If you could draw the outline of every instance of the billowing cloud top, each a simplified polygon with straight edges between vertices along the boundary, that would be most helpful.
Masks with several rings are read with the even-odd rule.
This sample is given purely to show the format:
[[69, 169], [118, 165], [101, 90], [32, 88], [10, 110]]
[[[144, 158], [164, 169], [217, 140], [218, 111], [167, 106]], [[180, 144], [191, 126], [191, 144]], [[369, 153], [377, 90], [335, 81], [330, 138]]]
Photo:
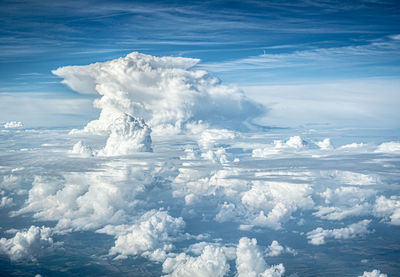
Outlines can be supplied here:
[[95, 101], [95, 106], [101, 110], [100, 118], [89, 123], [85, 130], [91, 132], [97, 132], [108, 131], [111, 124], [117, 117], [124, 113], [144, 119], [152, 128], [163, 127], [181, 129], [186, 123], [191, 122], [203, 121], [215, 126], [222, 126], [234, 128], [243, 127], [251, 119], [262, 114], [263, 110], [262, 106], [248, 99], [237, 87], [222, 85], [219, 79], [211, 76], [204, 70], [189, 69], [199, 63], [198, 59], [175, 57], [156, 57], [134, 52], [124, 57], [101, 63], [96, 63], [84, 66], [72, 66], [60, 67], [52, 73], [64, 79], [63, 83], [79, 93], [92, 94], [101, 94], [101, 98]]

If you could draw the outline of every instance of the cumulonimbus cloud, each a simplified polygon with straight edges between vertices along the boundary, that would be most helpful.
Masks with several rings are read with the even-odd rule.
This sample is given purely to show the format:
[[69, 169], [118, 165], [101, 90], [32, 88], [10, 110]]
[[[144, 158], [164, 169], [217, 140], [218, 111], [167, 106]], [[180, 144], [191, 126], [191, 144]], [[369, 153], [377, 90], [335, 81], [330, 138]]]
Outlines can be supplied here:
[[116, 118], [125, 113], [137, 118], [142, 118], [153, 129], [157, 127], [166, 127], [180, 130], [189, 122], [206, 122], [212, 125], [236, 128], [243, 127], [253, 118], [261, 115], [264, 111], [263, 107], [247, 98], [241, 90], [234, 86], [229, 86], [221, 84], [220, 80], [211, 76], [204, 70], [191, 69], [200, 61], [196, 59], [177, 57], [158, 57], [134, 52], [124, 57], [109, 61], [82, 66], [70, 66], [60, 67], [52, 72], [63, 79], [62, 82], [77, 92], [85, 94], [100, 94], [100, 98], [95, 100], [94, 106], [102, 110], [99, 119], [91, 122], [86, 126], [85, 131], [97, 133], [106, 131]]

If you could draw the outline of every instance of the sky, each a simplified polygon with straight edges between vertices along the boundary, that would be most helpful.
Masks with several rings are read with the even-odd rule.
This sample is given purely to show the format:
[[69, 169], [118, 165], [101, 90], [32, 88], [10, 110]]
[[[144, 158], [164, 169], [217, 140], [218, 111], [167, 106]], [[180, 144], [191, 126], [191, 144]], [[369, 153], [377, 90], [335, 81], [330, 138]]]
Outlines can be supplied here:
[[395, 1], [333, 1], [329, 0], [275, 1], [47, 1], [0, 1], [0, 276], [105, 276], [238, 277], [261, 276], [271, 277], [328, 276], [380, 277], [397, 276], [400, 268], [400, 103], [400, 4]]
[[[363, 105], [361, 113], [368, 114], [368, 118], [363, 118], [356, 114], [349, 114], [344, 117], [325, 116], [340, 124], [360, 125], [367, 120], [373, 128], [380, 122], [388, 122], [385, 127], [398, 128], [396, 111], [386, 106], [393, 106], [393, 96], [399, 88], [400, 60], [400, 30], [399, 5], [397, 1], [375, 1], [371, 0], [343, 1], [323, 0], [275, 1], [6, 1], [1, 1], [0, 18], [0, 94], [3, 111], [0, 115], [2, 121], [19, 120], [33, 126], [51, 125], [62, 120], [67, 125], [83, 125], [82, 119], [96, 118], [98, 112], [91, 107], [91, 99], [76, 93], [60, 83], [60, 79], [52, 74], [52, 70], [69, 65], [82, 65], [116, 59], [134, 51], [157, 56], [179, 56], [201, 59], [196, 67], [207, 70], [226, 83], [251, 88], [251, 97], [259, 97], [268, 106], [275, 105], [276, 101], [268, 101], [269, 91], [283, 91], [278, 102], [290, 101], [309, 91], [319, 107], [326, 102], [325, 87], [340, 84], [343, 92], [337, 94], [352, 101], [364, 96], [362, 85], [375, 88], [375, 98]], [[299, 117], [282, 117], [272, 109], [271, 118], [267, 125], [291, 125], [291, 120]], [[287, 95], [288, 86], [300, 86]], [[333, 115], [340, 112], [327, 107]], [[314, 114], [310, 113], [306, 118], [307, 123]], [[395, 104], [399, 104], [399, 97], [395, 95]], [[289, 110], [294, 114], [298, 114], [299, 110]], [[350, 104], [339, 102], [339, 106]], [[30, 111], [28, 118], [24, 110]], [[278, 121], [272, 118], [285, 118]], [[351, 123], [351, 118], [358, 119]]]

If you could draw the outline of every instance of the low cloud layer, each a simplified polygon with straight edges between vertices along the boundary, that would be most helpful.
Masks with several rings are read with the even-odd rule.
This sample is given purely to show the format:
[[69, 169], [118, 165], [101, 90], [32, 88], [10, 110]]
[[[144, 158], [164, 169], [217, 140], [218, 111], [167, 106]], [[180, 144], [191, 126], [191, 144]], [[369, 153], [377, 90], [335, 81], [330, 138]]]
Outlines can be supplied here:
[[[102, 110], [99, 119], [90, 122], [83, 130], [6, 128], [0, 125], [0, 160], [0, 209], [2, 224], [0, 231], [0, 266], [23, 268], [26, 263], [41, 266], [55, 275], [57, 271], [75, 272], [78, 268], [94, 274], [112, 275], [273, 277], [315, 275], [316, 267], [339, 275], [380, 274], [370, 270], [377, 267], [392, 275], [390, 264], [398, 265], [395, 246], [400, 241], [395, 231], [400, 223], [400, 210], [398, 162], [398, 139], [376, 135], [375, 131], [346, 130], [316, 129], [305, 126], [301, 129], [242, 129], [260, 110], [260, 106], [250, 101], [236, 88], [225, 86], [205, 72], [193, 69], [196, 60], [170, 57], [160, 58], [134, 53], [120, 59], [86, 66], [61, 68], [56, 71], [69, 86], [81, 92], [101, 94], [95, 104]], [[59, 242], [63, 243], [64, 256], [54, 251]]]

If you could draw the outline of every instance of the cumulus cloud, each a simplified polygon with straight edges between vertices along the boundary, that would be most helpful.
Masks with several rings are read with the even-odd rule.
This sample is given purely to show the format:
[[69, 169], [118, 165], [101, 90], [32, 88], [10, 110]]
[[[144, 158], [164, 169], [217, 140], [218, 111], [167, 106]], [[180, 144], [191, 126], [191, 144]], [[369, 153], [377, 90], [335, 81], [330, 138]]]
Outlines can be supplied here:
[[385, 142], [379, 145], [375, 151], [375, 152], [382, 153], [396, 154], [400, 154], [400, 142], [394, 141], [390, 142]]
[[90, 146], [85, 145], [82, 141], [78, 141], [73, 147], [70, 153], [78, 155], [85, 157], [89, 157], [93, 155], [93, 151]]
[[365, 148], [367, 145], [363, 143], [351, 143], [349, 144], [343, 145], [338, 148], [338, 149], [343, 150], [349, 150], [356, 149]]
[[294, 151], [302, 149], [307, 145], [307, 142], [303, 140], [300, 136], [293, 136], [288, 139], [289, 140], [284, 141], [280, 140], [274, 140], [273, 145], [270, 145], [264, 148], [257, 148], [253, 150], [252, 156], [255, 157], [263, 158], [267, 157], [271, 155], [277, 154], [281, 152], [290, 151]]
[[355, 187], [342, 186], [333, 190], [328, 188], [323, 192], [319, 194], [323, 199], [328, 206], [317, 206], [317, 211], [313, 213], [314, 215], [324, 219], [333, 220], [342, 220], [345, 218], [352, 216], [358, 216], [367, 215], [371, 214], [372, 207], [371, 203], [376, 194], [376, 191], [372, 189], [367, 189]]
[[0, 239], [0, 253], [8, 256], [12, 260], [18, 260], [25, 259], [34, 261], [37, 257], [41, 255], [44, 251], [52, 249], [55, 245], [51, 236], [53, 231], [50, 228], [44, 227], [31, 226], [28, 230], [24, 231], [18, 231], [15, 236], [9, 239], [3, 238]]
[[371, 221], [369, 220], [363, 220], [359, 222], [352, 224], [347, 227], [336, 229], [329, 229], [327, 230], [319, 227], [314, 230], [307, 233], [307, 237], [310, 244], [319, 245], [325, 244], [327, 238], [332, 238], [340, 240], [345, 239], [349, 239], [353, 238], [367, 234], [371, 232], [368, 228], [368, 226]]
[[374, 269], [373, 271], [369, 272], [364, 272], [363, 275], [359, 275], [358, 277], [387, 277], [387, 274], [381, 273], [380, 270]]
[[299, 210], [305, 210], [312, 209], [314, 205], [312, 197], [313, 190], [310, 184], [295, 182], [285, 182], [254, 180], [250, 181], [242, 176], [248, 176], [249, 172], [233, 166], [228, 168], [214, 171], [209, 172], [202, 168], [185, 166], [179, 169], [179, 173], [173, 182], [173, 195], [176, 197], [183, 197], [187, 205], [193, 205], [200, 202], [205, 197], [212, 197], [219, 202], [216, 211], [215, 220], [219, 222], [224, 222], [232, 220], [248, 226], [256, 226], [280, 229], [285, 222], [288, 221], [293, 213]]
[[56, 230], [91, 230], [103, 227], [108, 224], [120, 224], [127, 220], [128, 214], [131, 213], [133, 208], [138, 202], [136, 198], [139, 193], [144, 192], [147, 186], [151, 186], [156, 171], [164, 172], [159, 166], [148, 168], [146, 163], [132, 165], [126, 164], [126, 161], [111, 161], [104, 164], [102, 168], [97, 172], [89, 172], [71, 173], [64, 176], [36, 176], [29, 191], [29, 195], [24, 207], [13, 214], [16, 215], [33, 212], [35, 218], [57, 222]]
[[229, 270], [229, 265], [225, 254], [222, 248], [214, 245], [206, 245], [203, 249], [201, 255], [197, 257], [193, 257], [188, 255], [184, 253], [179, 254], [176, 256], [167, 258], [163, 264], [163, 273], [168, 274], [164, 276], [177, 277], [220, 277], [224, 276]]
[[4, 128], [10, 128], [8, 129], [15, 128], [19, 128], [23, 126], [22, 122], [16, 121], [9, 121], [11, 122], [7, 122], [4, 124]]
[[229, 141], [231, 142], [236, 136], [235, 132], [225, 129], [207, 129], [202, 132], [198, 143], [201, 148], [206, 149], [210, 149], [224, 142]]
[[356, 172], [335, 170], [329, 173], [331, 177], [343, 184], [349, 185], [362, 186], [374, 185], [380, 182], [379, 177], [371, 174], [365, 174]]
[[270, 246], [268, 246], [265, 252], [266, 256], [275, 257], [273, 256], [278, 256], [285, 253], [289, 253], [294, 255], [298, 254], [297, 253], [294, 249], [280, 245], [278, 241], [274, 240], [273, 240]]
[[263, 257], [261, 250], [258, 248], [256, 239], [250, 239], [246, 237], [242, 237], [239, 241], [236, 254], [237, 258], [236, 260], [237, 274], [238, 277], [256, 277], [260, 276], [269, 277], [279, 277], [283, 275], [285, 271], [285, 267], [281, 264], [268, 267]]
[[388, 223], [394, 225], [400, 225], [400, 197], [398, 196], [392, 196], [389, 198], [384, 197], [386, 196], [381, 196], [376, 199], [376, 201], [373, 210], [374, 215], [378, 217], [382, 217], [387, 220]]
[[320, 147], [321, 150], [331, 150], [333, 147], [332, 146], [329, 138], [326, 138], [322, 141], [315, 142], [315, 144], [319, 147]]
[[126, 258], [130, 255], [141, 255], [155, 261], [161, 261], [165, 260], [167, 252], [172, 250], [173, 246], [171, 243], [176, 237], [180, 235], [183, 230], [185, 223], [181, 217], [177, 218], [172, 217], [165, 211], [150, 210], [143, 215], [132, 225], [121, 225], [117, 226], [109, 225], [98, 231], [99, 232], [114, 235], [116, 239], [115, 244], [110, 250], [110, 255], [118, 255], [117, 258]]
[[253, 218], [251, 223], [254, 225], [269, 227], [275, 229], [280, 229], [283, 222], [287, 221], [292, 213], [299, 209], [310, 209], [313, 207], [314, 203], [311, 197], [313, 190], [309, 184], [278, 182], [253, 181], [252, 188], [242, 194], [241, 201], [246, 207], [255, 213], [255, 218]]
[[262, 114], [263, 110], [262, 106], [251, 101], [236, 87], [222, 85], [218, 79], [209, 75], [206, 71], [190, 69], [200, 60], [180, 57], [156, 57], [133, 52], [125, 57], [101, 63], [97, 63], [85, 66], [66, 66], [53, 71], [55, 75], [64, 78], [62, 82], [74, 90], [83, 93], [98, 94], [102, 97], [94, 102], [95, 106], [102, 110], [99, 119], [91, 122], [85, 127], [85, 131], [97, 133], [107, 131], [118, 116], [125, 113], [129, 114], [136, 118], [142, 118], [148, 123], [150, 127], [157, 130], [156, 127], [181, 129], [186, 123], [202, 120], [217, 126], [228, 126], [232, 128], [239, 127], [251, 119]]
[[143, 120], [138, 120], [127, 114], [121, 116], [116, 118], [109, 128], [111, 132], [107, 140], [105, 147], [99, 151], [98, 155], [103, 156], [112, 156], [125, 155], [130, 154], [136, 152], [151, 152], [152, 148], [151, 146], [152, 142], [150, 134], [151, 134], [151, 130], [146, 124]]
[[1, 196], [0, 204], [0, 208], [2, 208], [9, 207], [13, 205], [13, 198], [5, 196], [3, 196], [2, 198]]

